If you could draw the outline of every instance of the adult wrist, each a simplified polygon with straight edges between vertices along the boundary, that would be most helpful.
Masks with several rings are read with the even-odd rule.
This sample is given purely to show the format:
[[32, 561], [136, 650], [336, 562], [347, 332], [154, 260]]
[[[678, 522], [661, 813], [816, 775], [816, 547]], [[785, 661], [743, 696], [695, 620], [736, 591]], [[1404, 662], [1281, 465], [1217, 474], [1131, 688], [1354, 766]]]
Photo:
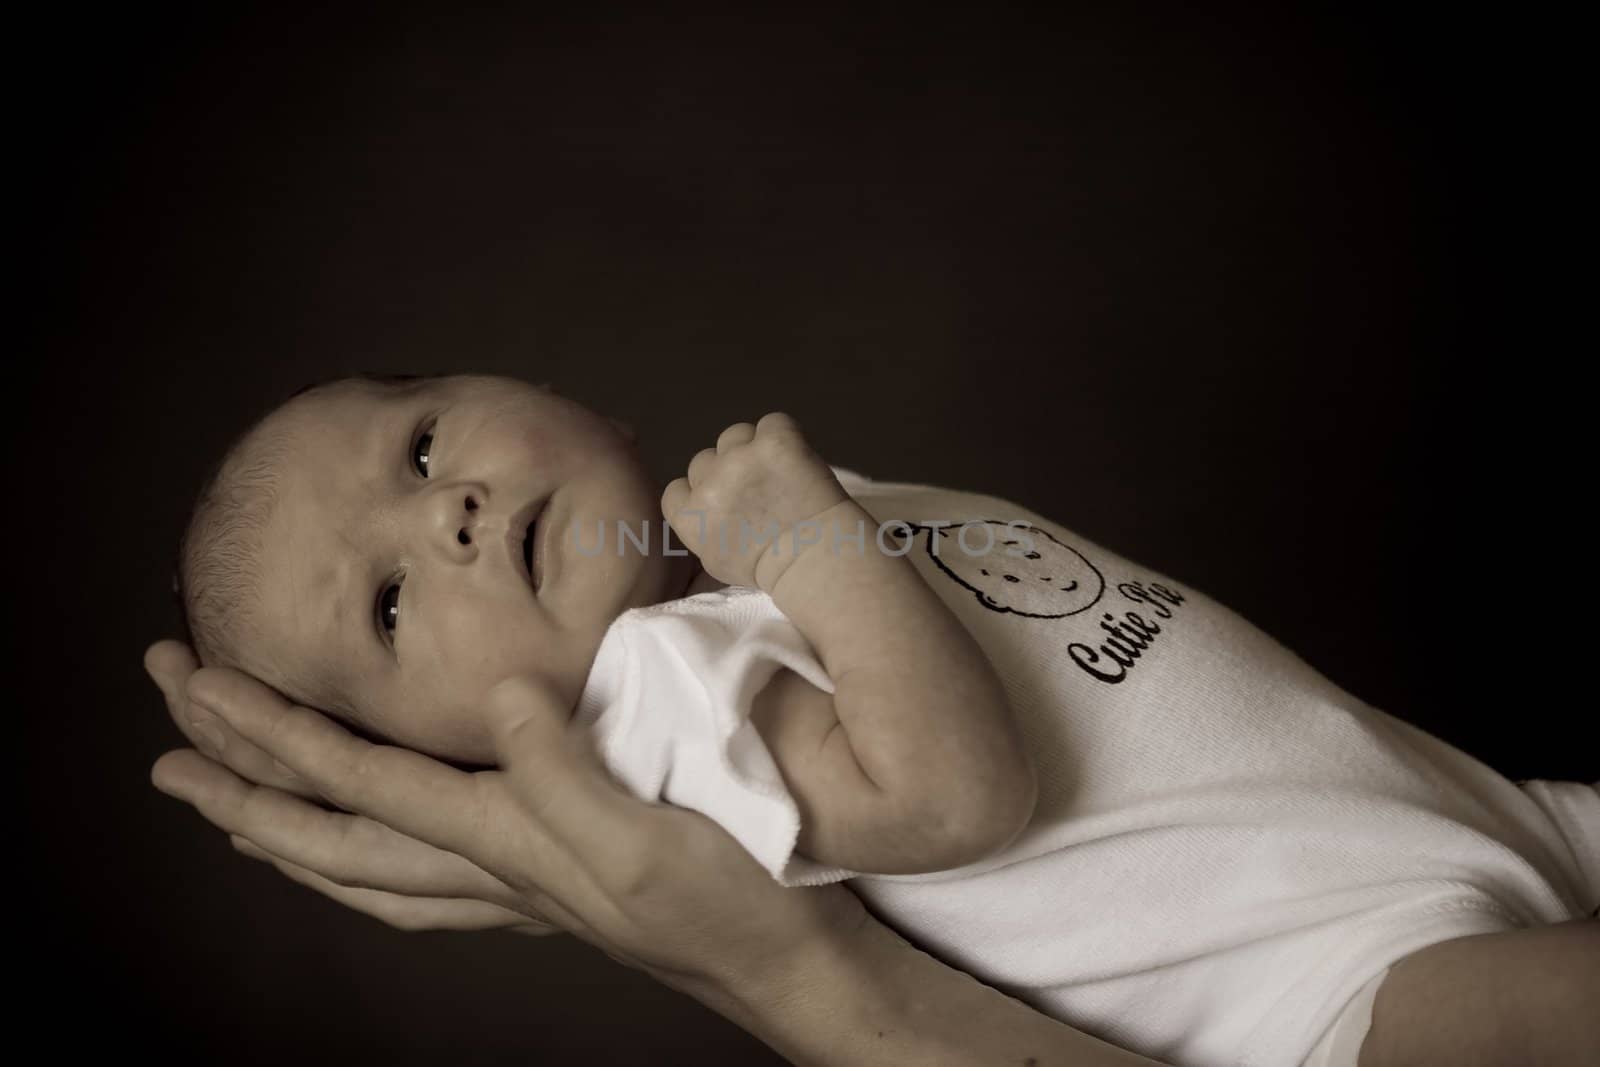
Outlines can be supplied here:
[[[861, 1018], [883, 1014], [876, 1006], [880, 1000], [881, 947], [893, 934], [855, 905], [849, 918], [758, 964], [689, 979], [659, 976], [667, 984], [691, 996], [755, 1036], [796, 1064], [860, 1064]], [[788, 892], [819, 892], [793, 888]]]
[[1033, 1063], [1043, 1067], [1159, 1067], [1158, 1062], [1117, 1047], [1045, 1015], [926, 954], [882, 924], [864, 915], [858, 930], [805, 951], [785, 973], [734, 991], [723, 1005], [705, 1002], [797, 1065], [824, 1067], [970, 1067], [1000, 1063]]

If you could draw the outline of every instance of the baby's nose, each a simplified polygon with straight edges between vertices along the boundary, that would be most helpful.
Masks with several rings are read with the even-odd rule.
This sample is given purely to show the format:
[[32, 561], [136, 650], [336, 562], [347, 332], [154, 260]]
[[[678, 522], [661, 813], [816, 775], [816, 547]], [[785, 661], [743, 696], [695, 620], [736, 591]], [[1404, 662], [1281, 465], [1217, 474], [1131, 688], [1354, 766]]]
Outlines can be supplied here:
[[430, 528], [430, 540], [451, 559], [470, 558], [475, 552], [481, 509], [487, 501], [487, 491], [480, 486], [459, 485], [441, 486], [429, 496], [427, 521]]

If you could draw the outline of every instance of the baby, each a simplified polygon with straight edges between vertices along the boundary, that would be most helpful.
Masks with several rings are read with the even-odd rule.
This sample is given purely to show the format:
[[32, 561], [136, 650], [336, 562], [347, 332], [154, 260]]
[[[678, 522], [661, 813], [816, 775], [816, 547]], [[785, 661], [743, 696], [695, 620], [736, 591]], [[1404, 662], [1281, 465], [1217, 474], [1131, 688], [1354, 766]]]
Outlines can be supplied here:
[[[1388, 966], [1430, 943], [1588, 916], [1600, 899], [1600, 789], [1576, 782], [1510, 782], [1462, 752], [1356, 700], [1223, 606], [1002, 500], [928, 487], [873, 482], [826, 466], [783, 415], [731, 427], [658, 497], [625, 429], [543, 389], [499, 378], [340, 381], [299, 394], [244, 435], [202, 493], [180, 551], [179, 591], [202, 662], [235, 666], [374, 735], [460, 762], [488, 762], [491, 746], [473, 711], [488, 688], [512, 674], [535, 674], [565, 696], [616, 776], [637, 794], [705, 811], [787, 885], [843, 879], [905, 936], [982, 980], [1105, 1040], [1175, 1064], [1353, 1064]], [[689, 552], [666, 540], [663, 516]]]
[[[473, 713], [490, 687], [513, 674], [536, 674], [576, 705], [606, 631], [622, 612], [721, 584], [763, 588], [814, 647], [837, 689], [828, 693], [785, 670], [755, 696], [754, 718], [802, 811], [799, 850], [816, 861], [869, 873], [909, 873], [948, 869], [994, 851], [1016, 837], [1033, 809], [1035, 786], [1029, 760], [995, 673], [974, 641], [903, 558], [868, 550], [831, 553], [831, 541], [794, 545], [793, 527], [808, 520], [820, 531], [876, 525], [783, 416], [731, 428], [659, 496], [624, 429], [547, 390], [500, 378], [464, 377], [391, 382], [343, 381], [301, 393], [251, 431], [229, 457], [198, 506], [181, 551], [180, 586], [195, 646], [203, 662], [243, 668], [297, 701], [321, 707], [397, 744], [460, 761], [489, 761], [488, 733]], [[705, 568], [645, 544], [664, 511]]]

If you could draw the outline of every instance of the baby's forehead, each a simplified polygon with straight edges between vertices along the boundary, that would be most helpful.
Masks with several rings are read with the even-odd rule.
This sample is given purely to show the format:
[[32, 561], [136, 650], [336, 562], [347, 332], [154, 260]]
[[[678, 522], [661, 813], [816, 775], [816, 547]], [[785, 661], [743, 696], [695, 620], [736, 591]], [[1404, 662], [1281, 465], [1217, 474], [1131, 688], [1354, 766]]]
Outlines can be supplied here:
[[396, 389], [356, 380], [330, 383], [298, 395], [282, 405], [274, 412], [269, 421], [278, 423], [290, 431], [302, 433], [320, 428], [336, 427], [347, 423], [350, 418], [371, 414], [399, 395]]
[[245, 442], [234, 460], [238, 471], [251, 471], [251, 481], [270, 483], [273, 501], [269, 519], [260, 531], [260, 554], [258, 562], [270, 581], [286, 560], [294, 560], [313, 547], [308, 539], [315, 530], [338, 524], [357, 502], [362, 483], [360, 473], [369, 462], [371, 429], [379, 413], [374, 399], [349, 389], [297, 397], [268, 415]]
[[366, 504], [362, 472], [368, 461], [362, 438], [375, 413], [358, 398], [346, 397], [302, 397], [281, 409], [261, 428], [272, 443], [261, 446], [274, 466], [275, 505], [260, 531], [253, 565], [259, 576], [256, 610], [261, 642], [297, 697], [330, 701], [340, 642], [327, 640], [339, 632], [336, 620], [351, 613], [346, 600], [354, 579], [348, 574], [351, 533]]
[[341, 383], [292, 399], [265, 418], [255, 432], [256, 441], [247, 444], [245, 451], [256, 453], [280, 471], [309, 467], [322, 468], [329, 464], [347, 466], [356, 461], [360, 445], [370, 434], [374, 419], [381, 415], [389, 398], [376, 391], [354, 387], [346, 387]]

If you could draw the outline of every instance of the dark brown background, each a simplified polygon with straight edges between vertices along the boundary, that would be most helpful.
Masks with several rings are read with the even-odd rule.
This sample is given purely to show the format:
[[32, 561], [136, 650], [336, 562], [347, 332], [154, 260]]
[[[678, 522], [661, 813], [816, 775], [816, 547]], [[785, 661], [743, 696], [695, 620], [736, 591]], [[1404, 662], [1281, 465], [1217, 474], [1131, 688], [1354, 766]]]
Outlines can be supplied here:
[[12, 495], [18, 599], [31, 634], [20, 663], [26, 853], [13, 878], [29, 893], [21, 968], [40, 1004], [68, 1010], [58, 1041], [104, 1038], [174, 1060], [440, 1062], [761, 1062], [770, 1053], [719, 1019], [567, 939], [396, 934], [240, 858], [194, 814], [148, 787], [148, 765], [177, 740], [139, 666], [144, 645], [172, 629], [165, 587], [185, 508], [207, 464], [244, 421], [297, 385], [346, 370], [490, 370], [541, 379], [638, 426], [659, 474], [670, 478], [726, 424], [780, 408], [797, 415], [829, 460], [884, 478], [976, 488], [1016, 500], [1233, 606], [1362, 698], [1432, 730], [1513, 777], [1595, 777], [1567, 679], [1582, 672], [1591, 579], [1567, 561], [1583, 499], [1586, 401], [1562, 375], [1587, 296], [1558, 267], [1578, 200], [1577, 107], [1562, 81], [1561, 27], [1335, 15], [1132, 13], [1037, 18], [1019, 10], [939, 23], [900, 15], [546, 18], [529, 15], [287, 15], [160, 10], [18, 28], [26, 268], [20, 320], [32, 326], [12, 402], [24, 409], [11, 466], [40, 483]]

